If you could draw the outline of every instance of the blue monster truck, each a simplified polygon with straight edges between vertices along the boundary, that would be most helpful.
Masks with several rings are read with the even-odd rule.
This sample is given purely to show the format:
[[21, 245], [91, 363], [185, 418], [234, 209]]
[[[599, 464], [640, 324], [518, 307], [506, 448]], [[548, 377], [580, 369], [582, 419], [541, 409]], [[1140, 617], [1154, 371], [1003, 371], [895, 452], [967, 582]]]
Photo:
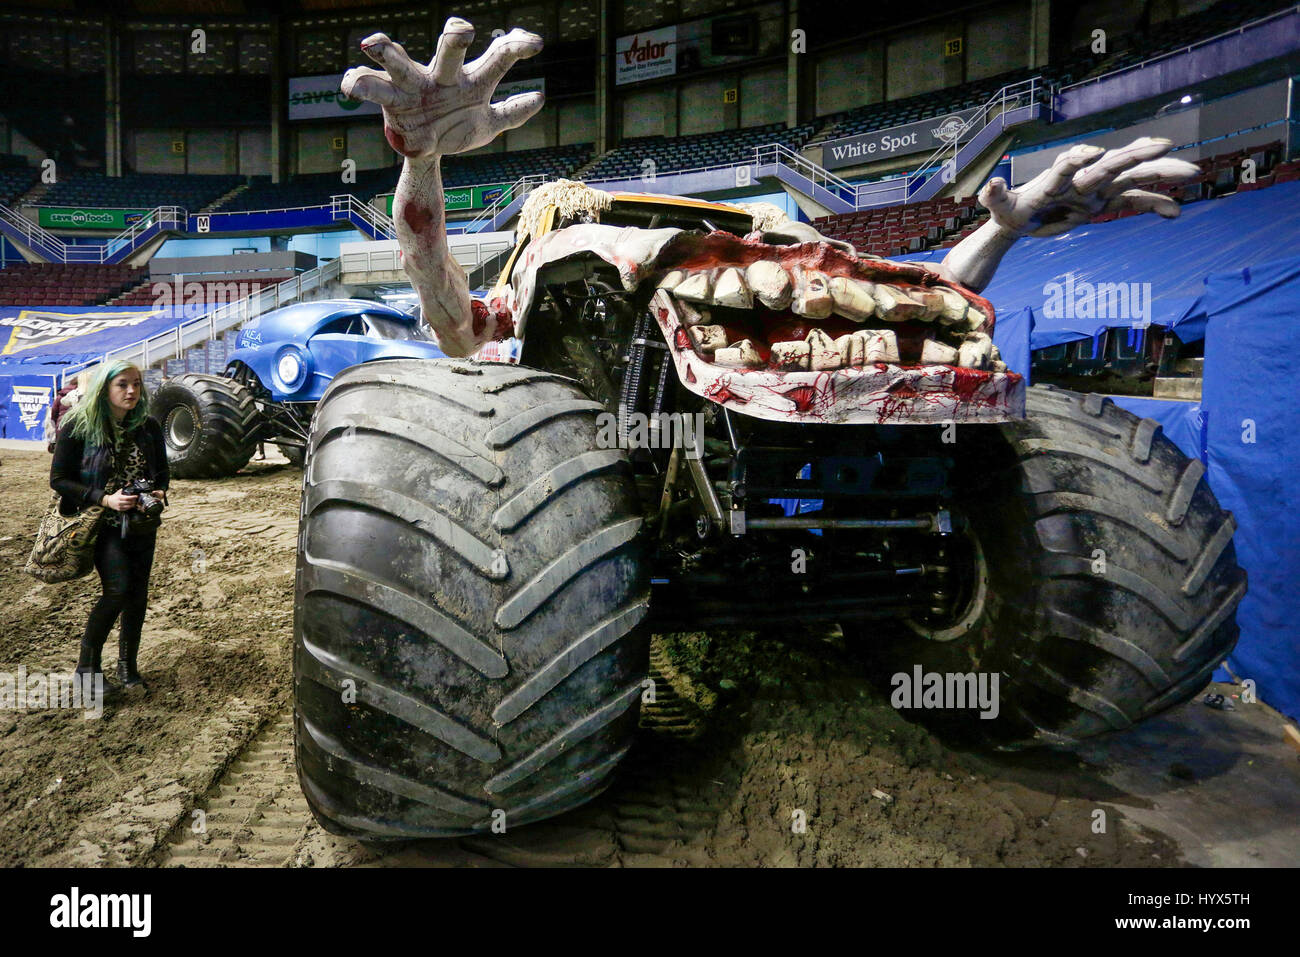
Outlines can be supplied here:
[[345, 368], [362, 363], [393, 358], [438, 358], [444, 355], [417, 317], [373, 300], [336, 299], [297, 303], [248, 320], [240, 331], [223, 376], [187, 373], [166, 380], [154, 398], [154, 415], [163, 427], [172, 474], [186, 479], [231, 476], [247, 463], [260, 442], [273, 441], [291, 461], [300, 465], [305, 458], [312, 415], [317, 403], [333, 378]]

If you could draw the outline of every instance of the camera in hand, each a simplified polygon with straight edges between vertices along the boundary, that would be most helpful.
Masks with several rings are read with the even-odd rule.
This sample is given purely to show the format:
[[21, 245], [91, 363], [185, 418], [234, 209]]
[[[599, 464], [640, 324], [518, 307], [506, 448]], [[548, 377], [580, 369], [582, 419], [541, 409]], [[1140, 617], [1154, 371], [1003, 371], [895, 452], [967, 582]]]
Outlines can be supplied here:
[[146, 479], [138, 478], [130, 481], [120, 490], [122, 494], [139, 496], [137, 508], [151, 518], [157, 518], [165, 506], [162, 497], [154, 494], [152, 483]]

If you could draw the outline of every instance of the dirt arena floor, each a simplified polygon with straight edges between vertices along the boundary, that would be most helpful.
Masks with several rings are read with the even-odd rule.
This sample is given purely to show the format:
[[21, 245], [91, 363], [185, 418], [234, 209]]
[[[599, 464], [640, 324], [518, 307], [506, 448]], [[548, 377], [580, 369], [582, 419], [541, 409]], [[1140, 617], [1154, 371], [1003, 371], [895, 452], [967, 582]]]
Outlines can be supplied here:
[[[110, 705], [98, 721], [69, 710], [0, 711], [0, 866], [497, 866], [524, 865], [667, 866], [1185, 866], [1195, 839], [1167, 837], [1152, 786], [1141, 787], [1140, 762], [1119, 747], [1096, 746], [1086, 756], [1043, 753], [999, 757], [952, 750], [899, 713], [860, 676], [835, 630], [788, 640], [745, 632], [655, 636], [652, 663], [658, 700], [643, 710], [641, 737], [612, 787], [592, 804], [555, 820], [499, 835], [374, 847], [329, 836], [310, 818], [293, 768], [291, 662], [294, 562], [301, 473], [274, 457], [224, 481], [175, 481], [157, 550], [140, 664], [152, 690], [147, 697]], [[48, 501], [48, 454], [0, 449], [0, 469], [10, 505], [0, 516], [0, 671], [71, 671], [85, 619], [98, 593], [98, 577], [48, 586], [21, 574], [39, 516]], [[1165, 755], [1154, 791], [1167, 796], [1186, 789], [1199, 770], [1178, 771], [1176, 755]], [[1239, 857], [1269, 862], [1268, 831], [1245, 839]], [[1259, 746], [1259, 773], [1276, 776], [1287, 754]], [[1232, 718], [1192, 704], [1198, 721]], [[105, 648], [106, 667], [116, 662], [116, 634]], [[1105, 833], [1094, 833], [1095, 810], [1106, 812]], [[1113, 782], [1126, 771], [1135, 784], [1126, 790]]]

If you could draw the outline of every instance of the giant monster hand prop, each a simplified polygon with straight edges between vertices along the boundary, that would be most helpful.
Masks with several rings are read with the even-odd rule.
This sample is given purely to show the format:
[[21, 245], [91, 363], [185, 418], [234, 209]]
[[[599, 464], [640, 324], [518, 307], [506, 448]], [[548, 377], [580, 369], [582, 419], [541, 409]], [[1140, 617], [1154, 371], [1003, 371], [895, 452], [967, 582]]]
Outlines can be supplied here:
[[433, 61], [426, 66], [413, 61], [402, 47], [380, 32], [363, 40], [362, 49], [385, 70], [360, 67], [347, 71], [340, 86], [346, 96], [378, 103], [383, 109], [385, 137], [406, 158], [394, 198], [393, 215], [407, 273], [420, 297], [424, 317], [447, 356], [468, 356], [502, 333], [481, 303], [471, 303], [464, 271], [451, 255], [446, 239], [440, 157], [483, 147], [505, 130], [518, 127], [539, 111], [544, 101], [541, 93], [518, 94], [496, 104], [489, 102], [500, 80], [513, 64], [540, 51], [543, 39], [518, 28], [493, 40], [484, 55], [464, 66], [464, 55], [475, 34], [469, 22], [453, 17], [446, 22]]
[[1174, 199], [1139, 187], [1178, 184], [1200, 174], [1195, 164], [1165, 156], [1174, 146], [1168, 139], [1140, 138], [1124, 147], [1108, 151], [1100, 147], [1078, 144], [1060, 153], [1050, 168], [1016, 190], [1009, 189], [1001, 177], [991, 179], [979, 193], [980, 203], [991, 212], [990, 219], [955, 247], [943, 261], [939, 273], [978, 293], [988, 285], [1004, 253], [1021, 235], [1044, 237], [1059, 234], [1086, 222], [1099, 213], [1129, 210], [1153, 211], [1166, 218], [1178, 217], [1181, 208]]

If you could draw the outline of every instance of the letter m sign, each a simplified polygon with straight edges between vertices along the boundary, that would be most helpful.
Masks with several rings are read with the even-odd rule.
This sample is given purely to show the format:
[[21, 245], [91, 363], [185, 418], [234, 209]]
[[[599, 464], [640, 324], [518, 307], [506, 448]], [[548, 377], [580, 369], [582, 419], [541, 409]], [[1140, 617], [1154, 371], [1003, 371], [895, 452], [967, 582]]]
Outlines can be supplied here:
[[208, 233], [210, 230], [210, 215], [198, 215], [195, 217], [196, 225], [196, 231], [200, 233]]

